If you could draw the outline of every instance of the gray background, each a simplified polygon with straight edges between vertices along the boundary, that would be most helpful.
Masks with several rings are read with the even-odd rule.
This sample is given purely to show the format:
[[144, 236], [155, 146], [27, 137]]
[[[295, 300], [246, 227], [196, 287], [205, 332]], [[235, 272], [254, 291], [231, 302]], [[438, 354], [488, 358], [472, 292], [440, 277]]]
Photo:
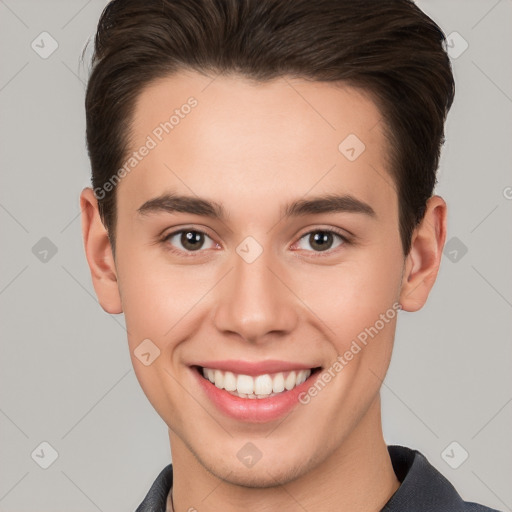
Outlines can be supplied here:
[[[167, 430], [142, 393], [131, 366], [122, 316], [104, 314], [96, 300], [82, 248], [78, 198], [81, 188], [89, 184], [89, 164], [85, 148], [84, 93], [87, 71], [77, 60], [87, 39], [92, 35], [106, 0], [72, 1], [0, 0], [0, 73], [1, 143], [0, 232], [3, 250], [0, 276], [1, 340], [0, 371], [0, 511], [134, 511], [158, 473], [170, 460]], [[512, 58], [512, 0], [424, 0], [418, 4], [441, 25], [446, 34], [458, 33], [450, 41], [458, 93], [447, 123], [447, 137], [436, 192], [445, 198], [449, 206], [448, 246], [437, 282], [426, 305], [420, 312], [401, 314], [392, 364], [382, 389], [385, 441], [418, 448], [454, 485], [465, 499], [482, 502], [501, 510], [512, 510], [512, 374], [510, 370], [512, 319]], [[44, 60], [30, 46], [46, 30], [60, 45], [53, 54]], [[47, 470], [38, 465], [50, 461], [50, 451], [39, 444], [46, 440], [59, 455]], [[465, 449], [470, 455], [457, 469], [451, 468], [462, 460]], [[458, 442], [453, 451], [444, 449], [454, 441]]]

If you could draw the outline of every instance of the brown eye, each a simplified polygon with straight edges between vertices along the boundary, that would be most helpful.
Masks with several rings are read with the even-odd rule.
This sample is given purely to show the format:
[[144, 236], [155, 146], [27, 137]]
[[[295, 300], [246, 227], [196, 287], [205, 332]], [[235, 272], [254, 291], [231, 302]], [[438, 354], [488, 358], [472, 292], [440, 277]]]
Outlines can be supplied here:
[[309, 242], [313, 248], [320, 251], [324, 251], [330, 249], [333, 243], [333, 237], [332, 233], [326, 232], [316, 232], [309, 235]]
[[[303, 247], [301, 243], [304, 239], [314, 252], [323, 252], [333, 248], [335, 248], [349, 242], [343, 235], [331, 230], [315, 230], [317, 231], [312, 231], [302, 236], [299, 242], [299, 248], [309, 250], [307, 247]], [[337, 238], [339, 241], [335, 246]]]
[[[200, 231], [189, 229], [182, 230], [171, 233], [164, 238], [164, 242], [170, 244], [175, 251], [179, 252], [197, 252], [205, 248], [211, 248], [215, 247], [215, 242], [206, 234]], [[210, 241], [210, 247], [203, 247], [207, 241]]]
[[180, 241], [182, 245], [186, 250], [190, 250], [194, 251], [200, 249], [204, 242], [204, 234], [194, 231], [183, 231], [181, 234]]

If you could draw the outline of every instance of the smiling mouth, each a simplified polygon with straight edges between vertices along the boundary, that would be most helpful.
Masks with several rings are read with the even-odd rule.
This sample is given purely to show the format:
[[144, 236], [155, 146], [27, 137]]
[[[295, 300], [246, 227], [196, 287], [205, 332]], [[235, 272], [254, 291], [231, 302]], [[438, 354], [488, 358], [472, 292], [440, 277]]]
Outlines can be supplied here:
[[322, 368], [318, 367], [304, 370], [297, 370], [282, 372], [264, 374], [253, 376], [242, 374], [211, 368], [196, 366], [196, 369], [202, 377], [210, 382], [218, 388], [226, 391], [232, 395], [237, 397], [251, 399], [262, 399], [280, 395], [292, 390], [303, 383], [313, 375], [319, 372]]

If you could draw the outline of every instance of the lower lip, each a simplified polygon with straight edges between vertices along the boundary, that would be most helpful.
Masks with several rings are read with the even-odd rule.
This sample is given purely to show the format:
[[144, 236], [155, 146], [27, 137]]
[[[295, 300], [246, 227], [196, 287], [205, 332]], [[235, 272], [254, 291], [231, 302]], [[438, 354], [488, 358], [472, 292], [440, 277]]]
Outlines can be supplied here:
[[201, 375], [197, 368], [193, 368], [193, 371], [199, 381], [200, 385], [212, 402], [216, 405], [219, 410], [232, 418], [241, 421], [262, 423], [278, 419], [291, 411], [296, 406], [300, 403], [298, 398], [300, 394], [308, 389], [316, 379], [319, 372], [312, 373], [306, 381], [291, 390], [280, 393], [271, 397], [261, 399], [257, 398], [253, 399], [237, 397], [223, 389], [218, 388], [208, 380]]

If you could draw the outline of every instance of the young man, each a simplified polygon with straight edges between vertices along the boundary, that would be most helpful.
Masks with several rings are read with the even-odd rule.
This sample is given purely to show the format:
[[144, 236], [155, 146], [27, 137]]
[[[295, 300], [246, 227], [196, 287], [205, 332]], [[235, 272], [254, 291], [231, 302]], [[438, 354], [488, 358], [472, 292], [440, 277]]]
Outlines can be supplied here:
[[390, 361], [399, 309], [415, 312], [424, 305], [437, 276], [446, 234], [446, 203], [433, 194], [445, 119], [453, 100], [454, 84], [441, 30], [409, 0], [365, 1], [327, 0], [116, 0], [108, 5], [99, 21], [93, 68], [86, 93], [87, 139], [94, 184], [81, 194], [85, 248], [96, 292], [103, 309], [112, 314], [124, 312], [133, 367], [145, 394], [168, 427], [173, 463], [162, 471], [137, 511], [415, 511], [487, 511], [487, 507], [464, 502], [447, 480], [416, 450], [385, 444], [382, 432], [379, 390]]

